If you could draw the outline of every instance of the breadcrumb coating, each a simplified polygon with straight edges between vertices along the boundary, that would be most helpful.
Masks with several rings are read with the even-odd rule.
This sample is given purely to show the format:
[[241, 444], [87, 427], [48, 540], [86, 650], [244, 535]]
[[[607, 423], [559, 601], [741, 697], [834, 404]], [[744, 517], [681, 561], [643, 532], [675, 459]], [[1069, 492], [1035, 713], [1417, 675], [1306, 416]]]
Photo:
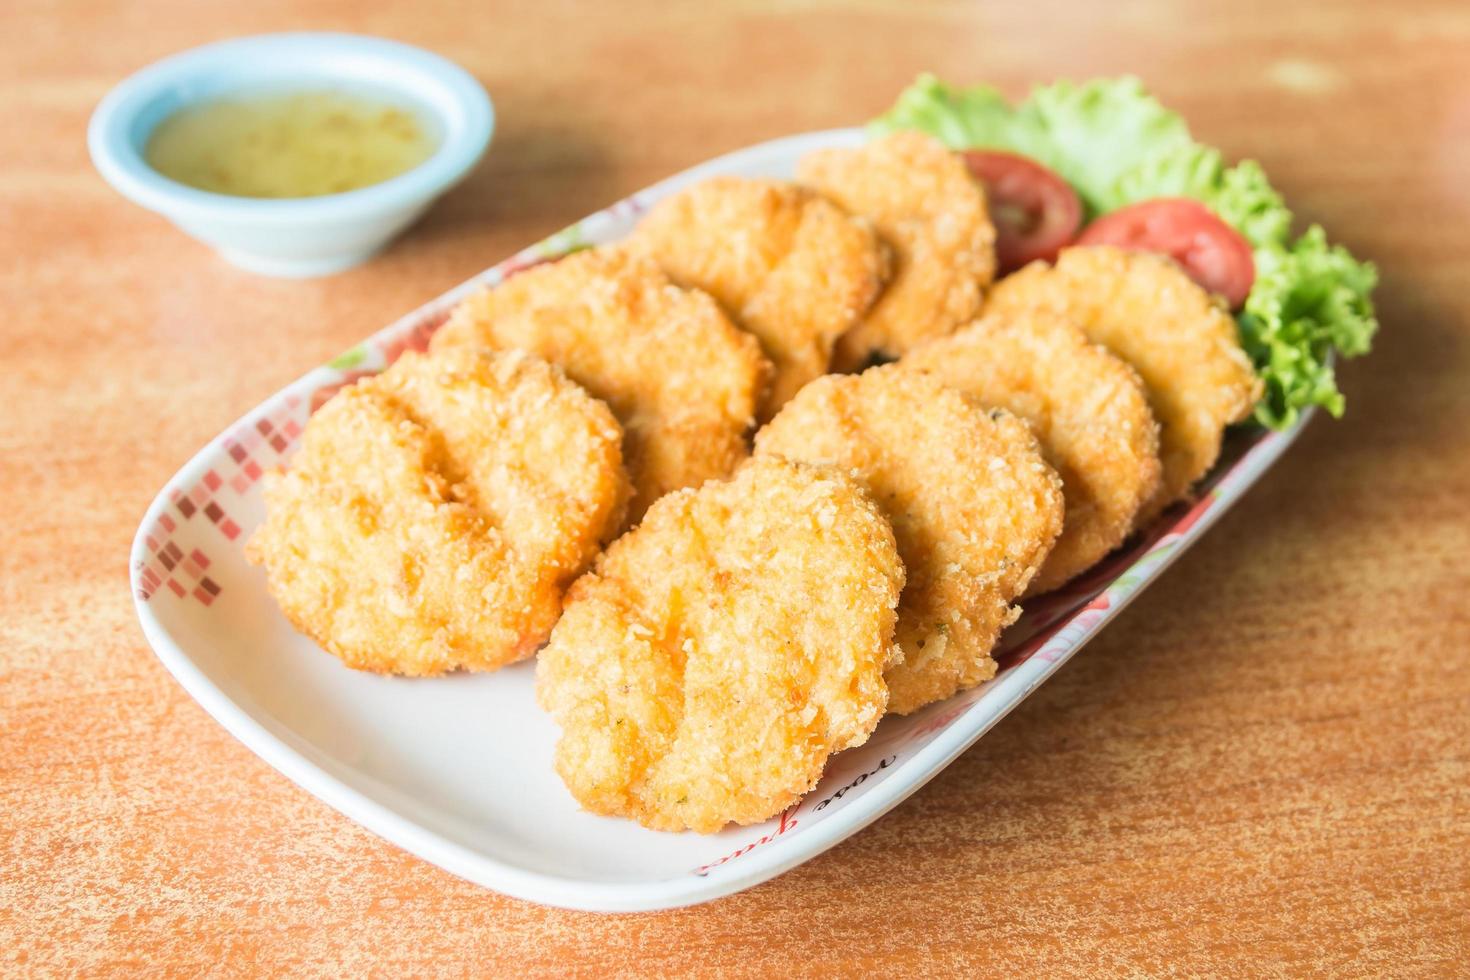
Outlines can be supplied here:
[[538, 700], [563, 729], [556, 751], [556, 769], [580, 805], [595, 813], [630, 817], [654, 829], [713, 832], [730, 823], [749, 824], [775, 816], [815, 785], [830, 754], [866, 741], [884, 711], [888, 695], [881, 675], [892, 649], [895, 607], [905, 578], [891, 529], [863, 488], [836, 470], [773, 459], [752, 459], [731, 479], [673, 493], [654, 503], [640, 526], [617, 540], [569, 592], [565, 612], [537, 663]]
[[1139, 512], [1138, 527], [1148, 523], [1171, 503], [1188, 497], [1192, 485], [1209, 471], [1219, 456], [1225, 426], [1247, 419], [1262, 392], [1262, 384], [1240, 344], [1236, 324], [1226, 311], [1172, 260], [1160, 255], [1105, 246], [1064, 248], [1054, 267], [1038, 261], [996, 283], [988, 298], [985, 312], [1005, 315], [1040, 309], [1057, 313], [1079, 325], [1092, 341], [1102, 344], [1137, 370], [1147, 389], [1151, 408], [1159, 424], [1162, 477], [1159, 489]]
[[1136, 372], [1065, 319], [1042, 310], [984, 317], [954, 334], [917, 347], [899, 362], [906, 368], [927, 373], [985, 406], [1003, 408], [1024, 419], [1036, 434], [1044, 456], [1061, 477], [1065, 502], [1064, 530], [1027, 591], [1034, 595], [1054, 589], [1095, 563], [1125, 540], [1141, 507], [1157, 490], [1160, 480], [1158, 427], [1148, 406], [1146, 391]]
[[669, 492], [729, 474], [749, 453], [746, 436], [772, 369], [754, 337], [736, 327], [708, 294], [675, 286], [653, 260], [617, 247], [600, 247], [573, 254], [551, 264], [533, 268], [463, 301], [433, 340], [433, 350], [462, 346], [523, 349], [561, 366], [568, 376], [609, 405], [624, 428], [624, 456], [634, 487], [628, 520], [637, 522], [650, 503]]
[[649, 252], [678, 285], [708, 291], [731, 313], [737, 324], [757, 336], [776, 371], [761, 417], [768, 418], [801, 387], [828, 370], [834, 342], [858, 322], [875, 300], [888, 276], [888, 254], [870, 225], [849, 215], [809, 189], [774, 180], [716, 176], [659, 202], [636, 228], [632, 244]]
[[838, 340], [833, 360], [834, 370], [858, 370], [876, 357], [894, 359], [923, 341], [946, 335], [974, 318], [980, 309], [983, 290], [995, 275], [995, 233], [982, 186], [972, 177], [960, 157], [929, 136], [913, 131], [899, 131], [855, 149], [819, 150], [800, 160], [797, 179], [812, 186], [851, 213], [870, 218], [894, 255], [894, 271], [888, 286], [859, 325]]
[[310, 420], [289, 469], [269, 475], [265, 489], [268, 517], [246, 547], [249, 559], [265, 567], [269, 590], [294, 626], [355, 669], [430, 676], [454, 669], [491, 670], [531, 655], [547, 636], [560, 611], [564, 586], [585, 568], [620, 518], [629, 487], [621, 462], [621, 431], [609, 410], [549, 364], [523, 353], [452, 350], [430, 357], [408, 352], [386, 372], [342, 390]]
[[827, 376], [806, 387], [756, 438], [755, 460], [776, 456], [838, 466], [862, 481], [892, 525], [907, 575], [895, 635], [904, 660], [886, 670], [890, 712], [907, 713], [990, 679], [997, 669], [990, 653], [1002, 629], [1020, 614], [1010, 603], [1028, 587], [1060, 531], [1064, 514], [1061, 484], [1024, 421], [1001, 410], [986, 410], [932, 377], [889, 364], [857, 375]]

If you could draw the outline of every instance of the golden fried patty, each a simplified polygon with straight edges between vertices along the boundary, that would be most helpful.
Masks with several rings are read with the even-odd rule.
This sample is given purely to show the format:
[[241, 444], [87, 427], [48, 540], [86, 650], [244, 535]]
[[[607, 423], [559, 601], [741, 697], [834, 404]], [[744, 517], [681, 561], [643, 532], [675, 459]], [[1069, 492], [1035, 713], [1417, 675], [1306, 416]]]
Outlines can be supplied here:
[[931, 377], [890, 364], [853, 376], [827, 376], [809, 385], [757, 436], [755, 460], [775, 456], [836, 465], [861, 479], [892, 524], [907, 574], [895, 636], [905, 659], [886, 672], [892, 712], [906, 713], [989, 679], [997, 668], [989, 654], [1002, 628], [1020, 613], [1010, 604], [1028, 586], [1062, 527], [1063, 509], [1060, 480], [1044, 460], [1026, 424], [1007, 412], [987, 411]]
[[593, 813], [630, 817], [654, 829], [712, 832], [730, 823], [750, 824], [774, 816], [815, 785], [830, 754], [865, 741], [883, 713], [887, 698], [881, 672], [891, 652], [894, 611], [904, 576], [890, 528], [871, 499], [853, 480], [829, 469], [764, 458], [745, 463], [733, 479], [667, 495], [652, 506], [639, 527], [620, 538], [570, 590], [564, 614], [537, 663], [537, 697], [562, 728], [555, 768], [580, 804]]
[[530, 655], [544, 641], [559, 613], [564, 586], [588, 565], [620, 516], [629, 489], [621, 462], [621, 432], [609, 410], [551, 365], [523, 353], [454, 350], [430, 357], [408, 353], [386, 372], [341, 391], [311, 419], [288, 471], [271, 475], [266, 487], [267, 519], [248, 544], [247, 556], [265, 567], [269, 589], [292, 624], [354, 668], [422, 676], [457, 669], [490, 670]]
[[584, 251], [519, 274], [462, 302], [432, 342], [436, 351], [455, 345], [524, 349], [561, 366], [571, 378], [611, 407], [625, 431], [624, 457], [635, 489], [628, 520], [636, 522], [651, 503], [665, 493], [729, 474], [748, 453], [746, 435], [771, 369], [754, 337], [735, 327], [708, 294], [676, 287], [652, 260], [622, 248], [604, 247]]
[[1148, 391], [1150, 406], [1160, 426], [1162, 480], [1159, 489], [1139, 513], [1139, 524], [1148, 522], [1167, 505], [1188, 495], [1191, 486], [1208, 472], [1218, 458], [1225, 426], [1248, 418], [1263, 388], [1240, 344], [1236, 324], [1228, 314], [1172, 260], [1156, 254], [1095, 246], [1064, 249], [1053, 267], [1037, 261], [997, 283], [987, 299], [986, 312], [1007, 315], [1038, 309], [1055, 312], [1078, 324], [1092, 341], [1102, 344], [1137, 370]]
[[1160, 478], [1157, 425], [1149, 409], [1145, 388], [1134, 370], [1101, 346], [1090, 343], [1080, 329], [1053, 313], [1033, 312], [986, 316], [950, 336], [919, 346], [899, 361], [905, 368], [929, 374], [986, 406], [1006, 409], [1029, 422], [1047, 459], [1062, 479], [1066, 510], [1062, 533], [1028, 590], [1034, 594], [1054, 589], [1095, 563], [1127, 538], [1139, 509], [1156, 492]]
[[922, 341], [948, 334], [974, 317], [980, 308], [983, 290], [995, 274], [994, 232], [982, 186], [972, 178], [962, 160], [937, 141], [918, 132], [900, 131], [856, 149], [823, 150], [808, 155], [800, 163], [797, 176], [851, 213], [870, 218], [895, 255], [892, 280], [862, 322], [837, 342], [833, 367], [846, 371], [861, 368], [875, 356], [895, 358]]
[[716, 176], [657, 203], [637, 228], [632, 243], [648, 251], [678, 284], [708, 291], [733, 315], [737, 324], [755, 334], [775, 367], [775, 378], [762, 415], [767, 418], [802, 386], [828, 370], [833, 343], [866, 313], [886, 279], [888, 258], [873, 229], [809, 190], [778, 181]]

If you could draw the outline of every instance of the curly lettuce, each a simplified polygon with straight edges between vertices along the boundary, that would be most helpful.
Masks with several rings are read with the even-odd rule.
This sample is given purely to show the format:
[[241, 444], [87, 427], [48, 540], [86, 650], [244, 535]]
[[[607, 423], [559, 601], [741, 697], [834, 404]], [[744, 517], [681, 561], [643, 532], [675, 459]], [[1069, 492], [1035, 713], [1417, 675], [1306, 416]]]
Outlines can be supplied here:
[[1331, 367], [1333, 352], [1347, 358], [1367, 352], [1377, 328], [1371, 297], [1378, 276], [1372, 264], [1356, 260], [1341, 246], [1329, 246], [1320, 226], [1291, 240], [1292, 215], [1255, 160], [1227, 166], [1219, 151], [1195, 142], [1182, 118], [1159, 104], [1135, 78], [1105, 79], [1079, 84], [1064, 81], [1036, 88], [1025, 101], [1013, 105], [991, 86], [954, 88], [926, 74], [902, 93], [892, 109], [869, 124], [873, 133], [912, 128], [931, 134], [952, 148], [989, 148], [1021, 153], [1046, 164], [1075, 187], [1089, 218], [1150, 198], [1170, 196], [1198, 199], [1243, 235], [1253, 248], [1257, 278], [1237, 321], [1243, 343], [1265, 385], [1254, 415], [1259, 423], [1274, 428], [1290, 427], [1307, 407], [1316, 405], [1339, 417], [1345, 406]]

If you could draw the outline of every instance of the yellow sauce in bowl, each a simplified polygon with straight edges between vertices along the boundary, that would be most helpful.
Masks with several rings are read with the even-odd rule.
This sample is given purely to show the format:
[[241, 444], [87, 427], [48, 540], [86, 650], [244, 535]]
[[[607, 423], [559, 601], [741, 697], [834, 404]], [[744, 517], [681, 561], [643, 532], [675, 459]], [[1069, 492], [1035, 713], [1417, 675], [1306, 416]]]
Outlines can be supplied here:
[[157, 126], [144, 148], [145, 161], [162, 175], [192, 187], [220, 194], [259, 198], [299, 198], [341, 193], [380, 183], [417, 167], [434, 153], [438, 142], [412, 110], [363, 97], [325, 90], [267, 94], [206, 102], [177, 111]]

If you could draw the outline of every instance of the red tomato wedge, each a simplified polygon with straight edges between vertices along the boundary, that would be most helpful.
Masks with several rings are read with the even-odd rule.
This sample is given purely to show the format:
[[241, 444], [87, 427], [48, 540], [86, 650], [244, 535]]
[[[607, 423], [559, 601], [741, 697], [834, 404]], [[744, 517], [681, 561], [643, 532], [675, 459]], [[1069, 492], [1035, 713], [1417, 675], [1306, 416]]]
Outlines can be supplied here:
[[991, 219], [996, 226], [998, 271], [1003, 275], [1037, 259], [1053, 260], [1061, 248], [1071, 242], [1081, 224], [1082, 210], [1079, 198], [1067, 182], [1050, 169], [1025, 156], [1001, 151], [971, 150], [963, 153], [967, 167], [986, 189]]
[[1202, 203], [1186, 198], [1157, 198], [1144, 201], [1101, 216], [1085, 228], [1077, 240], [1078, 245], [1108, 245], [1166, 254], [1176, 260], [1193, 280], [1207, 290], [1224, 298], [1232, 310], [1243, 305], [1253, 286], [1255, 271], [1251, 247], [1242, 236]]

